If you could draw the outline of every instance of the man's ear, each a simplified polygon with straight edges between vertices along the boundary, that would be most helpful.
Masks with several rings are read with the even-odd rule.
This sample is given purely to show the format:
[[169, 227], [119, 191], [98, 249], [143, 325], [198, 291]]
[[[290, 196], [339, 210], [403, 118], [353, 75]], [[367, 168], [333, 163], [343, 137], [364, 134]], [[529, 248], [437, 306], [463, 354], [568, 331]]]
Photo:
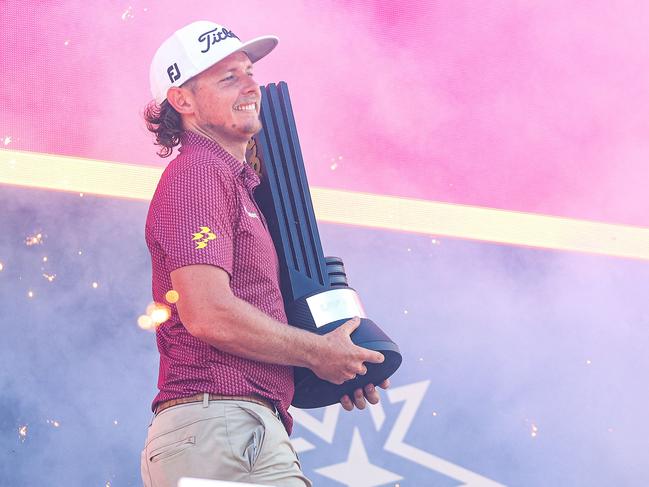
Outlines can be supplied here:
[[194, 100], [191, 92], [185, 88], [179, 87], [170, 87], [167, 93], [167, 99], [170, 105], [180, 114], [189, 114], [194, 112]]

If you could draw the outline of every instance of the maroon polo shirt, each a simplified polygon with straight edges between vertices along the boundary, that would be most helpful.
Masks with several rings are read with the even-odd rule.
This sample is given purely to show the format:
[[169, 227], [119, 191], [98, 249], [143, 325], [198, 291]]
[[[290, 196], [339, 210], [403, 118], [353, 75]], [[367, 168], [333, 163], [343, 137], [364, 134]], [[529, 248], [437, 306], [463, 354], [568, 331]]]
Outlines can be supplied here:
[[[261, 181], [250, 166], [237, 160], [214, 141], [188, 130], [182, 135], [180, 153], [164, 170], [150, 205], [146, 223], [145, 235], [152, 261], [152, 285], [154, 302], [165, 303], [165, 294], [172, 289], [170, 274], [175, 269], [196, 264], [207, 264], [219, 267], [229, 273], [232, 293], [279, 321], [287, 323], [279, 287], [278, 262], [272, 240], [253, 197], [253, 190]], [[152, 409], [162, 402], [203, 392], [236, 396], [260, 396], [274, 403], [289, 434], [292, 428], [292, 419], [287, 411], [294, 393], [292, 367], [259, 362], [227, 353], [192, 336], [182, 324], [175, 305], [171, 305], [171, 318], [158, 327], [156, 334], [160, 360], [158, 387], [160, 391], [153, 401]], [[219, 327], [220, 323], [214, 322], [213, 327]]]

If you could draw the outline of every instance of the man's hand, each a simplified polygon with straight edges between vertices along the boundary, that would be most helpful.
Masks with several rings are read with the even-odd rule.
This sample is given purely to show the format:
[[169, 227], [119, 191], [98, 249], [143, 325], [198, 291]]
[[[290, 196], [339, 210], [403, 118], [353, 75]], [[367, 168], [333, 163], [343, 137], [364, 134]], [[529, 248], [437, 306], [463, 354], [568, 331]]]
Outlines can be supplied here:
[[[348, 395], [343, 396], [340, 401], [341, 404], [345, 410], [350, 411], [355, 407], [361, 410], [366, 407], [366, 401], [372, 404], [377, 404], [380, 400], [379, 394], [376, 388], [373, 384], [368, 384], [363, 389], [359, 388], [355, 391], [352, 398]], [[383, 389], [387, 389], [390, 386], [389, 379], [387, 379], [377, 386]]]
[[363, 362], [376, 363], [382, 363], [385, 359], [381, 353], [355, 345], [349, 336], [360, 324], [360, 318], [355, 317], [341, 325], [333, 331], [322, 336], [322, 346], [319, 353], [312, 358], [310, 367], [318, 377], [338, 385], [353, 379], [358, 375], [363, 375], [368, 371]]

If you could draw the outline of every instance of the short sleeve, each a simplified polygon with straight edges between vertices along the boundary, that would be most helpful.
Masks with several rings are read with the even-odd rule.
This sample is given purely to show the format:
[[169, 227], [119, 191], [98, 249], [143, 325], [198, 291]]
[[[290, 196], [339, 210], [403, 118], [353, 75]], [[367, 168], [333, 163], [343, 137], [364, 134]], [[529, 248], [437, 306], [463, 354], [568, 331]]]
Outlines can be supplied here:
[[168, 273], [183, 266], [198, 264], [208, 264], [218, 266], [232, 276], [233, 256], [233, 247], [237, 194], [234, 180], [225, 168], [220, 167], [216, 164], [202, 164], [190, 167], [175, 176], [159, 196], [153, 227], [153, 234], [163, 251]]

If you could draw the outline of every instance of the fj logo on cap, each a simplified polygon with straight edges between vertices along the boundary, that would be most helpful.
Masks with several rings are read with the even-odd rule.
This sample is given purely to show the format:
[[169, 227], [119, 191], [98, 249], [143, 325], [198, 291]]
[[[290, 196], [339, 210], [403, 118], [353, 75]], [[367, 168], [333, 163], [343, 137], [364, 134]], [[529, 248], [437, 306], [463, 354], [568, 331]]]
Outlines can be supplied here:
[[222, 29], [216, 28], [200, 35], [198, 38], [199, 43], [205, 43], [205, 48], [200, 52], [204, 53], [208, 52], [213, 45], [229, 38], [234, 38], [239, 39], [234, 33], [223, 27]]
[[168, 67], [167, 69], [167, 73], [171, 82], [172, 83], [179, 79], [181, 75], [179, 69], [176, 62], [174, 64]]
[[192, 241], [196, 241], [196, 245], [195, 249], [201, 249], [207, 246], [209, 241], [216, 239], [216, 236], [209, 227], [203, 226], [200, 228], [200, 232], [194, 233], [191, 235], [193, 236]]

